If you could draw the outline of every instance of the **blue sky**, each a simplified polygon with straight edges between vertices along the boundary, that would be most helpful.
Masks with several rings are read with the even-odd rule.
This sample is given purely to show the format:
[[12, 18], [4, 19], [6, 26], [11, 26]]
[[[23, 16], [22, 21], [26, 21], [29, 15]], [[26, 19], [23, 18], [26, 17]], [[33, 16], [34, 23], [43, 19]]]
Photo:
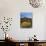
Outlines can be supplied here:
[[22, 12], [20, 15], [21, 18], [27, 17], [28, 18], [32, 18], [32, 13], [30, 12]]

